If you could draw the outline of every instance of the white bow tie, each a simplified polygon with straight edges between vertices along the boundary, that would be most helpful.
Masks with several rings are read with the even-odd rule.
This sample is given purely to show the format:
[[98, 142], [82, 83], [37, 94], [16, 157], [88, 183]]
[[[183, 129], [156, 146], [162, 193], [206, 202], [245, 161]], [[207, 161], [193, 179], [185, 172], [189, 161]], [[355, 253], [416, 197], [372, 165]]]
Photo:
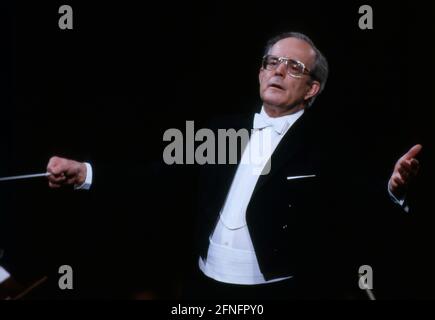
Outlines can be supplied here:
[[285, 132], [288, 127], [288, 123], [289, 122], [284, 119], [276, 118], [270, 118], [260, 113], [256, 113], [254, 119], [254, 123], [253, 128], [256, 129], [262, 129], [270, 126], [280, 135], [281, 135]]

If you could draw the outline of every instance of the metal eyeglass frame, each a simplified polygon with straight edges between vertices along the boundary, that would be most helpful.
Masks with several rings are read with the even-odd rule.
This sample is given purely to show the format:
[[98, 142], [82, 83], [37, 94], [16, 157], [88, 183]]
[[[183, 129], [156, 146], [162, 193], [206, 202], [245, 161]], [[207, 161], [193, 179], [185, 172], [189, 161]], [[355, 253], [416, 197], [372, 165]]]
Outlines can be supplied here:
[[[284, 57], [280, 57], [272, 55], [266, 54], [268, 55], [263, 56], [262, 65], [263, 69], [269, 70], [275, 70], [281, 63], [285, 63], [287, 69], [287, 73], [291, 76], [295, 78], [301, 78], [304, 74], [309, 75], [310, 75], [310, 69], [306, 68], [305, 64], [300, 61], [297, 60]], [[290, 73], [289, 68], [289, 62], [299, 65], [302, 67], [302, 74], [298, 75], [297, 75]], [[266, 64], [267, 59], [271, 57], [276, 58], [278, 63], [274, 68], [272, 65], [272, 69], [267, 68], [268, 64]]]

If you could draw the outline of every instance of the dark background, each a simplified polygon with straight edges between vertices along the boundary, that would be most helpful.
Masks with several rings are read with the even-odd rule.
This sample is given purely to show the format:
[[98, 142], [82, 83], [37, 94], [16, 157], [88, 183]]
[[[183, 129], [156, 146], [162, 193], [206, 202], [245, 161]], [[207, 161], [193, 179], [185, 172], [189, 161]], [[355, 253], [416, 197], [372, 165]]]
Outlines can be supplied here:
[[[364, 1], [344, 2], [334, 1], [232, 2], [212, 1], [198, 5], [187, 1], [140, 4], [133, 2], [87, 2], [69, 1], [74, 13], [74, 30], [58, 29], [58, 9], [64, 2], [40, 2], [1, 3], [1, 138], [0, 176], [44, 171], [49, 158], [56, 155], [90, 162], [96, 170], [95, 191], [48, 190], [46, 181], [25, 181], [0, 185], [0, 243], [5, 249], [4, 263], [22, 283], [46, 274], [51, 280], [39, 297], [66, 298], [130, 297], [133, 293], [148, 290], [157, 297], [174, 297], [183, 276], [184, 250], [188, 253], [195, 196], [195, 170], [187, 165], [165, 170], [161, 162], [163, 148], [162, 135], [167, 128], [177, 127], [184, 130], [185, 120], [194, 120], [198, 127], [209, 117], [226, 114], [258, 111], [261, 105], [258, 95], [258, 72], [265, 42], [277, 33], [291, 30], [306, 33], [327, 57], [330, 65], [330, 76], [325, 91], [313, 105], [322, 121], [318, 135], [333, 133], [345, 149], [356, 146], [364, 157], [363, 165], [383, 178], [387, 178], [396, 160], [415, 143], [423, 144], [421, 173], [409, 194], [415, 218], [400, 248], [407, 277], [416, 285], [413, 297], [434, 297], [434, 283], [432, 274], [434, 253], [432, 188], [433, 166], [433, 40], [432, 9], [426, 1]], [[66, 293], [57, 289], [57, 267], [68, 263], [74, 268], [75, 290]], [[360, 30], [358, 8], [364, 4], [371, 4], [374, 14], [374, 30]], [[346, 161], [339, 153], [336, 161]]]

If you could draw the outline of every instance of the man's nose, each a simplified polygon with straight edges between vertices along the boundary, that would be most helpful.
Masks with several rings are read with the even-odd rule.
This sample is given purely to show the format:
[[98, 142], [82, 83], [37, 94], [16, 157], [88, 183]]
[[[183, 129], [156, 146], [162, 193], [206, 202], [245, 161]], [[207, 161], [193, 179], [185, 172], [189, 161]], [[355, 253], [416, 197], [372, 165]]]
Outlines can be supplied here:
[[282, 63], [280, 63], [275, 70], [275, 75], [276, 75], [280, 76], [284, 78], [286, 76], [287, 68], [286, 63], [284, 62]]

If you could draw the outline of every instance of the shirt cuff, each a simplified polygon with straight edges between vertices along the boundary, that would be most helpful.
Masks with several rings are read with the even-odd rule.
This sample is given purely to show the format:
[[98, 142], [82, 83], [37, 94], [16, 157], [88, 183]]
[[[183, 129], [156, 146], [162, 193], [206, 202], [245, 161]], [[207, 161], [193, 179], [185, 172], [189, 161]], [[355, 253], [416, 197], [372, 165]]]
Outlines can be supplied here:
[[409, 208], [408, 205], [405, 205], [405, 198], [399, 199], [392, 193], [389, 186], [389, 182], [388, 181], [387, 188], [388, 192], [390, 197], [393, 202], [397, 204], [403, 208], [405, 212], [409, 212]]
[[4, 268], [0, 266], [0, 283], [1, 283], [7, 280], [10, 276], [10, 275]]
[[75, 185], [74, 188], [76, 190], [89, 190], [92, 184], [93, 175], [92, 166], [88, 163], [85, 162], [86, 168], [87, 169], [85, 181], [84, 183], [78, 186], [79, 185]]

